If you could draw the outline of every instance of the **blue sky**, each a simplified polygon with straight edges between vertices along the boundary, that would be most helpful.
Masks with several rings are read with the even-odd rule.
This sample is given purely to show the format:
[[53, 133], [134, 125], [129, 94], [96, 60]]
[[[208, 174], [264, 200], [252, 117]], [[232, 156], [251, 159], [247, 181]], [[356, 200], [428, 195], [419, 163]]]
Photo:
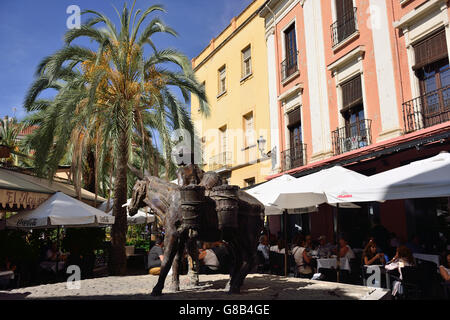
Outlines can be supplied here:
[[[71, 5], [78, 5], [82, 11], [88, 9], [99, 11], [105, 13], [118, 25], [118, 20], [113, 4], [120, 12], [125, 0], [0, 0], [0, 117], [15, 115], [19, 119], [23, 118], [26, 114], [22, 107], [24, 96], [32, 82], [37, 65], [45, 57], [51, 54], [63, 46], [63, 36], [67, 30], [66, 21], [69, 17], [65, 10]], [[144, 9], [153, 4], [162, 4], [168, 13], [156, 13], [162, 20], [176, 30], [180, 34], [177, 38], [167, 35], [154, 38], [158, 48], [176, 48], [191, 58], [199, 54], [203, 48], [229, 24], [231, 19], [242, 11], [253, 0], [136, 0], [135, 10], [139, 8]], [[90, 42], [78, 42], [89, 47]], [[133, 0], [127, 0], [129, 8]], [[87, 18], [83, 15], [82, 22]], [[12, 108], [16, 108], [15, 114]]]

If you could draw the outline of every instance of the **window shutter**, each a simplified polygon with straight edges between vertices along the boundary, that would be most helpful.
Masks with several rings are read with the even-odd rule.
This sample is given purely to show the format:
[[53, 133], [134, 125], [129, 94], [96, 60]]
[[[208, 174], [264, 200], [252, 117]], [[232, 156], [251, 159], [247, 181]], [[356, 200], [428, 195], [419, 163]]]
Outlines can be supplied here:
[[358, 104], [362, 103], [363, 99], [362, 96], [361, 77], [360, 75], [348, 81], [341, 85], [343, 106], [342, 111], [345, 111], [354, 106]]
[[291, 111], [287, 114], [288, 120], [288, 127], [290, 127], [298, 124], [302, 121], [301, 120], [300, 108], [296, 108], [295, 110]]
[[415, 55], [415, 64], [413, 69], [416, 70], [425, 66], [429, 64], [444, 58], [448, 56], [447, 46], [445, 34], [445, 30], [442, 30], [430, 36], [426, 39], [413, 46]]

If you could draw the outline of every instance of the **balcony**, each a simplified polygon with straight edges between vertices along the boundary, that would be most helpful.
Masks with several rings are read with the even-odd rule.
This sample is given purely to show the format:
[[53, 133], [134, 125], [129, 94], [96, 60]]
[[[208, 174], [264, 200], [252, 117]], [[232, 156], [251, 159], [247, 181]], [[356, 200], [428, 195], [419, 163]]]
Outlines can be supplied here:
[[332, 137], [333, 149], [334, 155], [338, 155], [343, 153], [361, 148], [371, 144], [371, 120], [367, 119], [365, 119], [349, 124], [343, 127], [339, 128], [332, 132]]
[[227, 171], [230, 167], [231, 169], [232, 159], [231, 152], [223, 152], [209, 159], [209, 170], [218, 172]]
[[405, 133], [408, 133], [436, 125], [450, 120], [450, 85], [425, 94], [409, 101], [403, 103], [403, 116], [405, 127]]
[[331, 31], [332, 43], [333, 48], [352, 35], [358, 30], [357, 21], [357, 9], [356, 7], [351, 10], [345, 14], [330, 26]]
[[298, 66], [298, 50], [297, 52], [288, 54], [288, 56], [281, 64], [281, 81], [285, 83], [288, 79], [299, 71]]
[[305, 158], [304, 155], [306, 155], [306, 144], [300, 144], [295, 147], [284, 151], [281, 154], [282, 168], [282, 172], [302, 166], [306, 164]]

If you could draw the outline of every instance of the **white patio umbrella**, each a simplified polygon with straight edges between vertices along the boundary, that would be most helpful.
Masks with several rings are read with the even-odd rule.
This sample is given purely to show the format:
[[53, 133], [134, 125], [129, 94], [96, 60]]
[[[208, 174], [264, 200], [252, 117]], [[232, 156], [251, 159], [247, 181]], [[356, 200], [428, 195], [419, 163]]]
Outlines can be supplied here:
[[[131, 199], [128, 199], [126, 204], [122, 205], [127, 207], [127, 221], [128, 225], [135, 225], [153, 223], [155, 220], [155, 216], [141, 209], [139, 209], [136, 215], [132, 216], [129, 215], [128, 208], [129, 203], [130, 205]], [[108, 201], [104, 201], [97, 209], [101, 210], [105, 213], [108, 208]], [[110, 199], [110, 203], [109, 206], [110, 210], [106, 213], [109, 215], [112, 215], [112, 202]]]
[[327, 200], [334, 203], [343, 201], [350, 202], [352, 201], [357, 202], [380, 201], [402, 199], [422, 198], [445, 197], [450, 196], [450, 154], [447, 152], [443, 152], [428, 159], [421, 160], [371, 176], [365, 180], [357, 182], [345, 181], [340, 185], [326, 190]]
[[61, 192], [57, 192], [35, 209], [21, 212], [13, 216], [6, 220], [6, 226], [10, 228], [31, 229], [62, 227], [92, 227], [105, 226], [114, 224], [114, 217], [84, 203]]
[[287, 174], [286, 174], [247, 190], [244, 190], [265, 205], [265, 215], [281, 215], [285, 208], [273, 204], [278, 195], [278, 192], [282, 186], [289, 182], [297, 179]]
[[[275, 194], [272, 205], [288, 209], [313, 207], [328, 202], [326, 197], [325, 190], [331, 187], [340, 185], [344, 182], [357, 182], [364, 181], [368, 177], [354, 171], [338, 166], [334, 166], [334, 167], [327, 169], [292, 180], [273, 191]], [[351, 208], [358, 208], [360, 207], [350, 203], [345, 203], [340, 207]]]

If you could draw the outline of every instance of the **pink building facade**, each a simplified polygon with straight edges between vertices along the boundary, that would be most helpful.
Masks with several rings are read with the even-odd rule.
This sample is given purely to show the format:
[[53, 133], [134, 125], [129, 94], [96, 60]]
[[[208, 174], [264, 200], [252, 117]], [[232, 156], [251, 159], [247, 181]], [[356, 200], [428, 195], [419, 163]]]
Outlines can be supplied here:
[[[277, 150], [277, 163], [268, 179], [287, 173], [297, 177], [339, 164], [366, 175], [382, 172], [416, 160], [432, 156], [442, 151], [450, 151], [450, 78], [449, 57], [450, 49], [449, 6], [448, 0], [269, 0], [259, 14], [265, 20], [268, 57], [272, 150]], [[338, 218], [343, 231], [354, 234], [354, 243], [362, 240], [375, 217], [379, 218], [384, 226], [405, 241], [415, 233], [430, 243], [439, 235], [436, 230], [442, 227], [436, 212], [448, 211], [450, 199], [388, 201], [382, 204], [361, 204], [361, 209], [346, 209]], [[317, 212], [298, 219], [304, 230], [310, 231], [314, 237], [323, 234], [333, 239], [333, 219], [337, 219], [332, 208], [324, 204]], [[274, 231], [278, 226], [277, 218], [270, 218]]]

